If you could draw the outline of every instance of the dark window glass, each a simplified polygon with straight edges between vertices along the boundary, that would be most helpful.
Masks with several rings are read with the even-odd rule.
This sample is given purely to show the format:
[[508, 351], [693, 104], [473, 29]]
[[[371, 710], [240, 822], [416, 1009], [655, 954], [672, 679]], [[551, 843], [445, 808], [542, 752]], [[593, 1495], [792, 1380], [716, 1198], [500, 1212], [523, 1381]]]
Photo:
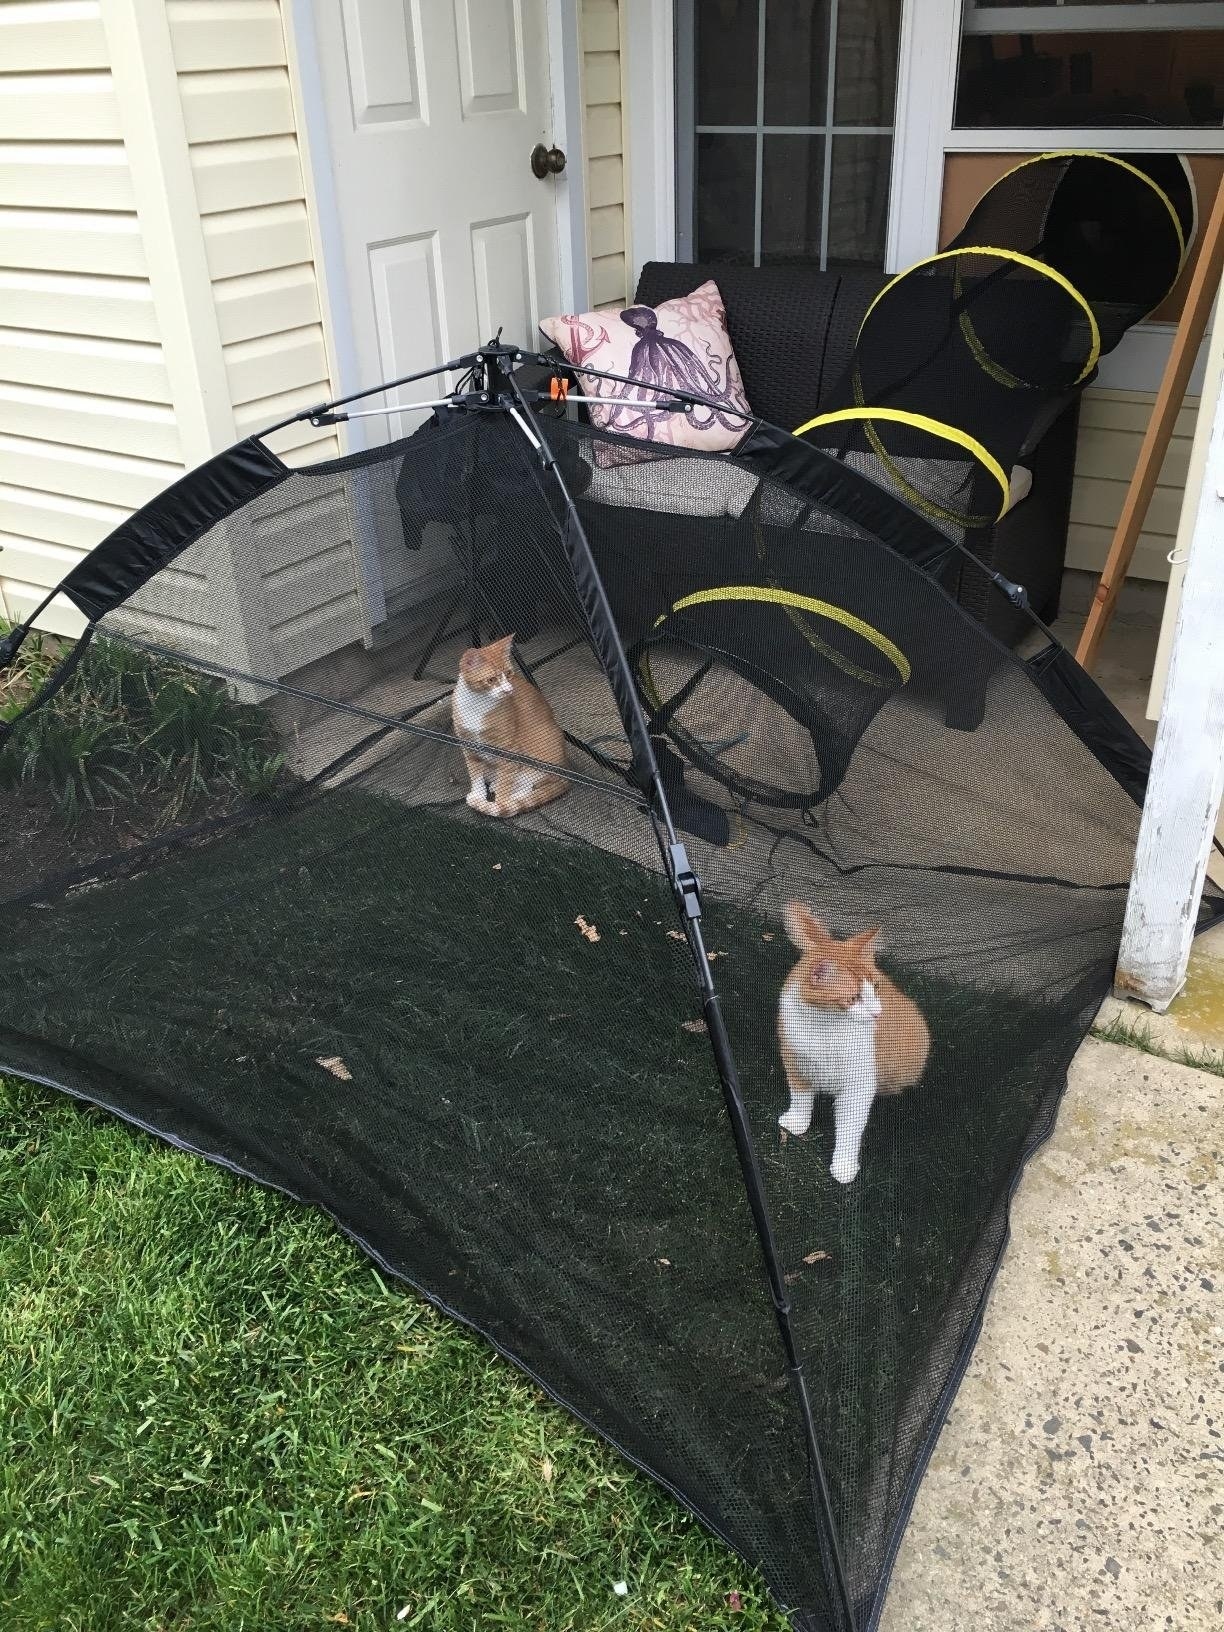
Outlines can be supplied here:
[[768, 125], [808, 125], [825, 123], [828, 73], [829, 0], [765, 0], [765, 54], [764, 123]]
[[828, 266], [833, 267], [881, 267], [884, 260], [887, 229], [892, 136], [835, 135], [833, 139], [829, 197]]
[[759, 0], [698, 0], [694, 5], [696, 121], [698, 125], [755, 125], [757, 117], [757, 55], [759, 20]]
[[699, 260], [754, 262], [756, 135], [701, 134], [696, 139], [695, 187], [696, 195], [696, 253]]
[[[1224, 26], [1217, 29], [1109, 29], [1044, 33], [965, 33], [959, 65], [956, 122], [961, 127], [1075, 127], [1149, 125], [1175, 128], [1220, 126], [1224, 121]], [[1159, 19], [1159, 5], [1142, 7], [1149, 18]], [[1218, 12], [1224, 25], [1224, 7], [1211, 7]]]
[[896, 67], [902, 0], [677, 0], [681, 116], [678, 196], [683, 253], [704, 261], [800, 261], [851, 266], [879, 266], [883, 260], [896, 88]]
[[768, 134], [763, 141], [761, 262], [819, 261], [821, 252], [822, 199], [824, 176], [824, 137]]
[[895, 113], [897, 60], [902, 0], [840, 0], [838, 17], [834, 122], [841, 125], [893, 126]]

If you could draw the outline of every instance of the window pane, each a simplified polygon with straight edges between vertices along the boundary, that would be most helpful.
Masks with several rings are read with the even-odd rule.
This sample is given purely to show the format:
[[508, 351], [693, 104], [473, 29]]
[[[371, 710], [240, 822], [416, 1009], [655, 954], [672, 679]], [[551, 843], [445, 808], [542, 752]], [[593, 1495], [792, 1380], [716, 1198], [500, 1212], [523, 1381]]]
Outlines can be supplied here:
[[840, 0], [838, 15], [835, 105], [834, 122], [841, 125], [892, 126], [895, 118], [896, 74], [902, 0]]
[[884, 260], [887, 227], [892, 136], [833, 136], [829, 207], [828, 260], [829, 267], [880, 267]]
[[752, 264], [754, 255], [756, 135], [703, 134], [696, 137], [696, 161], [695, 258], [700, 261], [734, 261]]
[[762, 196], [762, 263], [820, 260], [824, 138], [813, 136], [772, 135], [764, 137]]
[[957, 126], [1086, 127], [1139, 123], [1170, 127], [1220, 126], [1224, 119], [1224, 30], [1119, 29], [1038, 34], [965, 34], [959, 68], [956, 120]]
[[766, 0], [764, 123], [774, 125], [801, 125], [824, 124], [828, 73], [829, 0]]
[[757, 116], [757, 59], [759, 0], [699, 0], [694, 4], [696, 121], [698, 125], [756, 125]]

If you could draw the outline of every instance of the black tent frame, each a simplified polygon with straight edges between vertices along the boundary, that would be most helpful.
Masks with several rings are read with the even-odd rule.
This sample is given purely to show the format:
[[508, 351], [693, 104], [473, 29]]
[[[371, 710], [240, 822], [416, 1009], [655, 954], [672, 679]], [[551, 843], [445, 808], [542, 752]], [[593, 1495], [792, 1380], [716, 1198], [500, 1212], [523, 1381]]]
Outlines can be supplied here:
[[[496, 342], [445, 364], [312, 407], [262, 431], [187, 475], [102, 541], [0, 645], [0, 669], [12, 662], [42, 608], [61, 592], [87, 617], [87, 628], [71, 654], [22, 713], [0, 727], [0, 739], [62, 688], [87, 648], [97, 622], [232, 510], [283, 480], [290, 473], [263, 440], [295, 422], [321, 427], [345, 422], [347, 404], [448, 372], [463, 375], [459, 388], [427, 404], [392, 404], [376, 413], [428, 407], [448, 413], [500, 414], [514, 422], [533, 449], [545, 478], [553, 483], [563, 511], [562, 541], [590, 638], [616, 702], [631, 754], [630, 765], [613, 767], [643, 796], [693, 966], [711, 1049], [764, 1266], [789, 1380], [802, 1425], [826, 1579], [833, 1589], [844, 1632], [856, 1632], [856, 1619], [781, 1258], [767, 1202], [765, 1181], [703, 932], [701, 887], [675, 820], [659, 752], [575, 499], [547, 436], [547, 416], [532, 410], [566, 400], [550, 383], [570, 375], [556, 357]], [[1022, 588], [989, 569], [967, 548], [867, 477], [747, 414], [748, 430], [736, 456], [813, 497], [830, 495], [916, 565], [930, 573], [954, 551], [974, 564], [1050, 638], [1050, 647], [1029, 669], [1048, 701], [1138, 804], [1146, 783], [1148, 751], [1109, 701], [1031, 611]], [[672, 412], [685, 413], [709, 399], [586, 367], [580, 373], [641, 390]], [[915, 1468], [895, 1526], [890, 1563], [932, 1446], [928, 1445]], [[949, 1380], [948, 1398], [958, 1384], [977, 1335], [976, 1321]], [[526, 382], [519, 370], [544, 369], [548, 389]], [[438, 631], [444, 630], [460, 601], [449, 604]], [[665, 389], [672, 402], [658, 402]]]

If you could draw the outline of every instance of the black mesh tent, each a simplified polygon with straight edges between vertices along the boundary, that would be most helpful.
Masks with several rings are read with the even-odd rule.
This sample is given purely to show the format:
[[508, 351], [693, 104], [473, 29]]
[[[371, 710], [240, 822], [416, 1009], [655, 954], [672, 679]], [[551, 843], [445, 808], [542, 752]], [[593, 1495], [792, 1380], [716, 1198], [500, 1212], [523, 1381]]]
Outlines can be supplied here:
[[[6, 923], [0, 950], [0, 1067], [98, 1104], [180, 1146], [324, 1209], [380, 1263], [487, 1338], [761, 1570], [798, 1628], [862, 1632], [875, 1624], [908, 1509], [976, 1336], [1022, 1165], [1051, 1128], [1068, 1065], [1112, 979], [1148, 751], [1095, 685], [1052, 640], [1025, 660], [992, 639], [941, 586], [965, 551], [927, 516], [844, 462], [758, 423], [729, 457], [633, 441], [576, 422], [497, 345], [458, 364], [472, 371], [416, 434], [384, 447], [292, 471], [255, 438], [196, 470], [115, 531], [60, 584], [89, 629], [9, 722], [0, 761], [11, 818], [0, 841]], [[829, 1172], [839, 1095], [819, 1093], [807, 1135], [785, 1135], [788, 1085], [777, 1032], [780, 997], [798, 958], [785, 929], [791, 903], [807, 905], [839, 940], [881, 927], [880, 967], [924, 1016], [931, 1049], [918, 1083], [872, 1103], [855, 1178]], [[292, 595], [276, 553], [288, 531], [323, 550], [337, 534], [403, 554], [411, 569], [392, 644], [366, 657], [343, 652], [287, 679], [241, 663], [243, 609]], [[514, 675], [534, 681], [565, 735], [564, 795], [514, 817], [474, 804], [450, 703], [465, 651], [514, 635]], [[189, 615], [201, 584], [226, 583], [231, 617], [204, 640]], [[121, 756], [111, 725], [119, 701], [146, 721], [139, 750]], [[11, 674], [31, 637], [23, 625], [0, 650]], [[534, 773], [537, 757], [494, 744], [490, 757]]]

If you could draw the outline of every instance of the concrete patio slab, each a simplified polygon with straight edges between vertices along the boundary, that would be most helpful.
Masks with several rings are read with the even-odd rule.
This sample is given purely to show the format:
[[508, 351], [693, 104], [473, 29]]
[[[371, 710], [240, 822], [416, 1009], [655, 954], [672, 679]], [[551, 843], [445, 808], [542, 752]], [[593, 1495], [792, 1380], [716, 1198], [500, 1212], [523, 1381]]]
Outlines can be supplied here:
[[1090, 1040], [1077, 1056], [1055, 1134], [1030, 1165], [1013, 1207], [1013, 1233], [973, 1360], [938, 1445], [898, 1560], [880, 1632], [1147, 1632], [1205, 1632], [1224, 1621], [1224, 1078], [1128, 1048]]

